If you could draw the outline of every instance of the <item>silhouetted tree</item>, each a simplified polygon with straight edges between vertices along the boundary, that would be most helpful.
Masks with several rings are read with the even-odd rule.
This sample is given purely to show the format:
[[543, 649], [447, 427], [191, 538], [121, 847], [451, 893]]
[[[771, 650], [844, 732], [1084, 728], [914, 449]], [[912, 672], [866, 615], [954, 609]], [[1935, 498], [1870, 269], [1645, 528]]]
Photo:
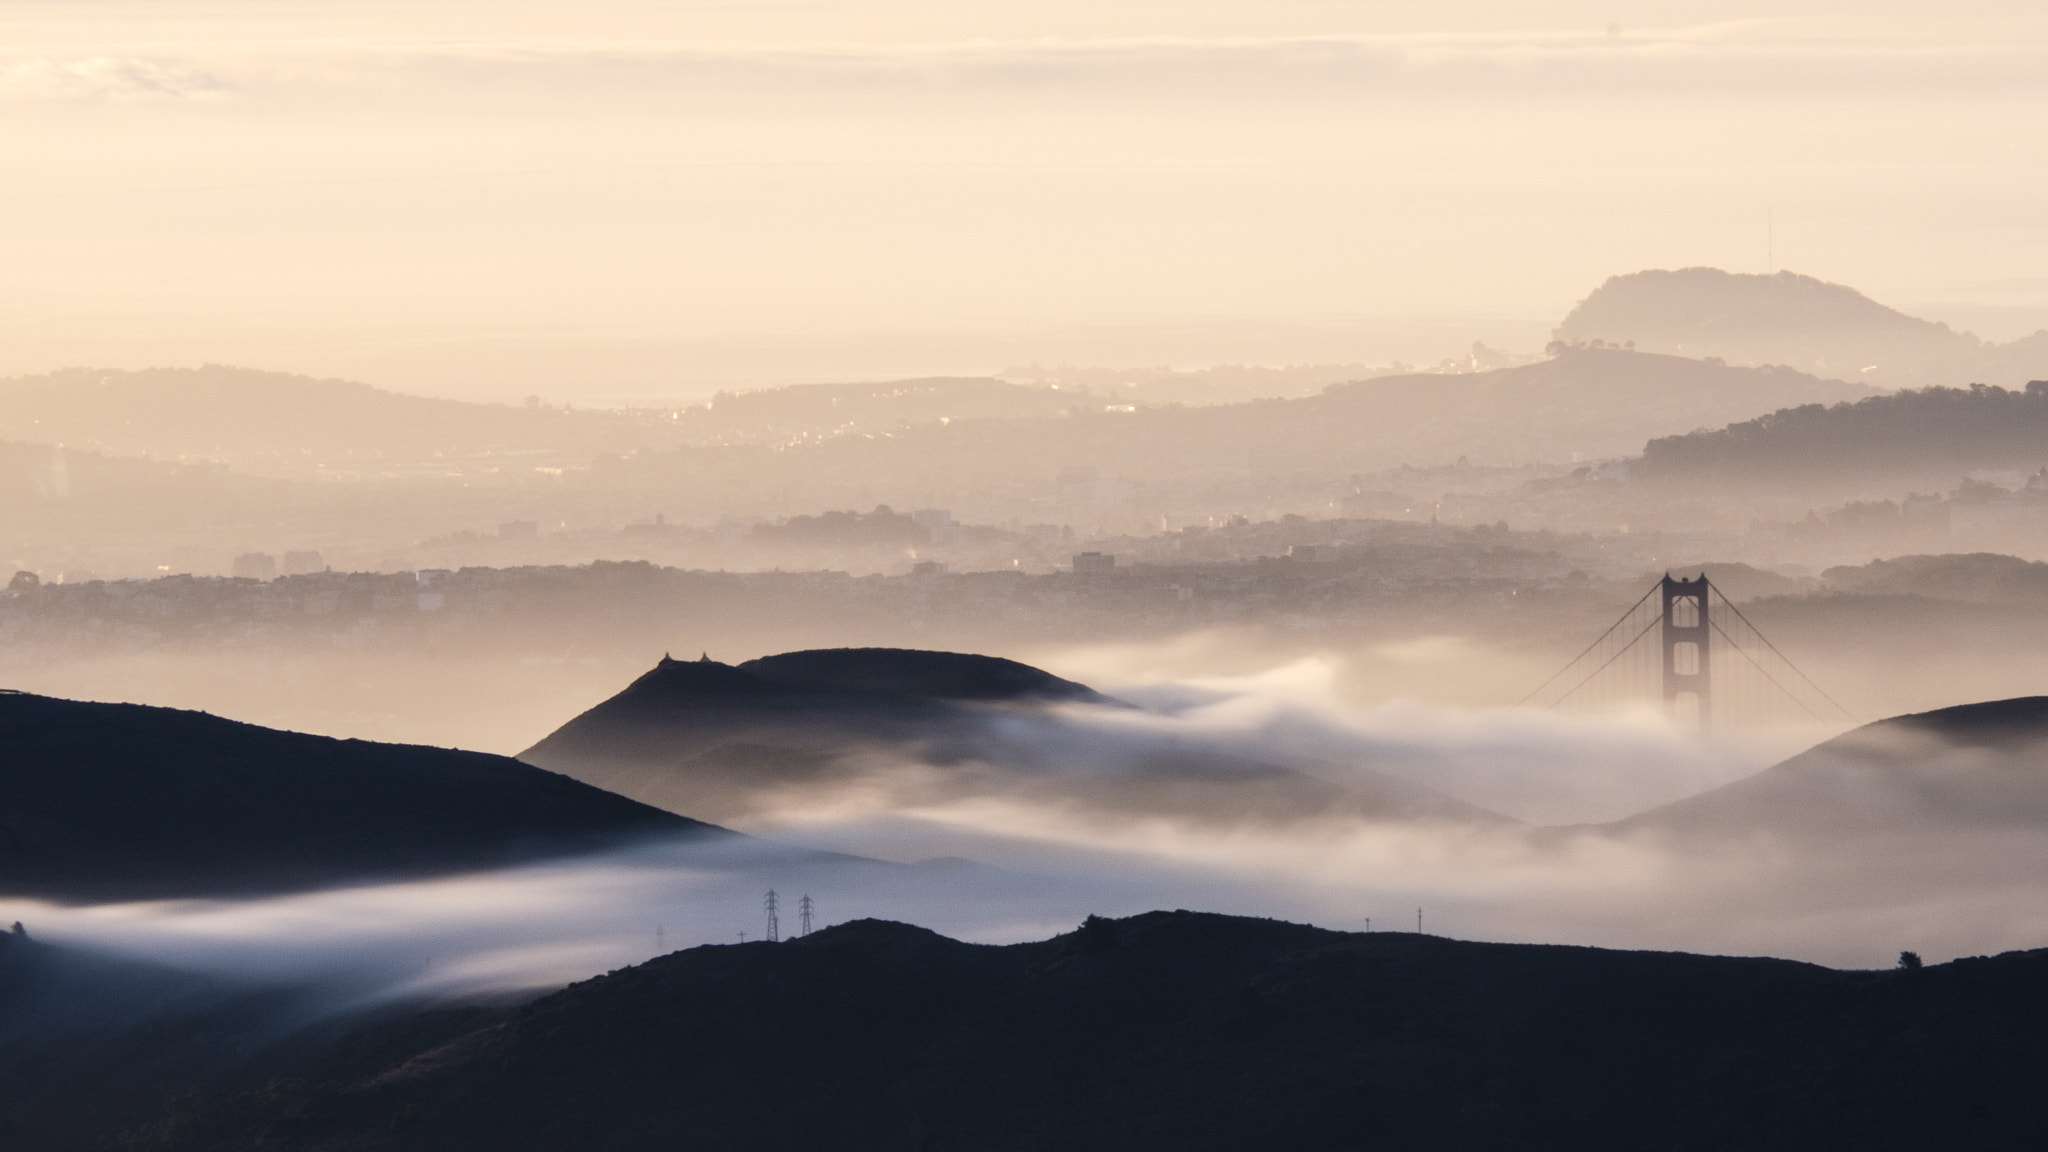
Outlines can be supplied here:
[[1923, 959], [1914, 951], [1902, 951], [1898, 956], [1897, 967], [1902, 970], [1920, 970], [1923, 966]]

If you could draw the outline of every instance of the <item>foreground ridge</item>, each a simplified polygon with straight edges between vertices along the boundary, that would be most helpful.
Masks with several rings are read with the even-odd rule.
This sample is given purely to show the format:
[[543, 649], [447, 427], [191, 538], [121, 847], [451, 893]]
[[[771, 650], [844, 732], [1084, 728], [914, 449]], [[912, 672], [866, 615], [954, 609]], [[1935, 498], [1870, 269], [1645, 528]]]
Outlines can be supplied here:
[[702, 946], [568, 987], [467, 1034], [350, 1078], [215, 1100], [132, 1136], [135, 1148], [424, 1149], [919, 1148], [1231, 1149], [1260, 1148], [1915, 1148], [1964, 1137], [1972, 1148], [2036, 1147], [2048, 1128], [2036, 1087], [2048, 1069], [2048, 950], [1972, 958], [1914, 970], [1859, 973], [1782, 960], [1459, 941], [1406, 933], [1345, 933], [1274, 921], [1179, 911], [1089, 921], [1053, 940], [1004, 946], [966, 944], [911, 925], [871, 920], [837, 925], [791, 943]]

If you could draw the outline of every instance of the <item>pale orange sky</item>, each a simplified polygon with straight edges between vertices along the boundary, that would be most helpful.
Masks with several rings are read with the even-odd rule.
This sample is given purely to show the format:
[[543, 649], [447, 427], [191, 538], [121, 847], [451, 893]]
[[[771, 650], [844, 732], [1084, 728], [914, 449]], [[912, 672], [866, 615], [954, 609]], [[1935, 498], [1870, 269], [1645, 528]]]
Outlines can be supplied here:
[[1567, 306], [1610, 274], [1653, 266], [1791, 267], [2005, 339], [2048, 322], [2048, 24], [2032, 4], [1926, 4], [802, 3], [366, 4], [0, 0], [0, 207], [0, 373], [214, 361], [358, 378], [406, 390], [487, 398], [680, 396], [752, 382], [997, 369], [1025, 359], [1106, 363], [1428, 359], [1472, 339], [1532, 349]]

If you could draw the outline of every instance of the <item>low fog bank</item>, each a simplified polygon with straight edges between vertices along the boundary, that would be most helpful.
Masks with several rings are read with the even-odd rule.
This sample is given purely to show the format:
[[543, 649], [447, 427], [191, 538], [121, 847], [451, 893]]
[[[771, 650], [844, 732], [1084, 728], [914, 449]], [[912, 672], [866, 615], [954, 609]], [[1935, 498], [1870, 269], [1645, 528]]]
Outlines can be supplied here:
[[[1212, 628], [1141, 639], [985, 646], [1141, 706], [1138, 710], [1076, 706], [1002, 716], [996, 750], [965, 764], [977, 785], [964, 789], [916, 753], [867, 754], [831, 789], [781, 793], [732, 824], [773, 841], [909, 864], [941, 856], [980, 862], [902, 866], [800, 858], [778, 849], [747, 860], [673, 848], [491, 874], [249, 902], [125, 905], [67, 909], [0, 900], [0, 923], [21, 918], [38, 936], [204, 970], [325, 983], [347, 1002], [560, 983], [646, 958], [656, 949], [756, 937], [763, 893], [776, 888], [792, 931], [797, 897], [813, 895], [824, 923], [865, 916], [910, 920], [967, 940], [1040, 938], [1093, 915], [1179, 907], [1297, 919], [1343, 929], [1411, 927], [1419, 905], [1428, 931], [1473, 938], [1782, 955], [1840, 965], [1882, 965], [1904, 947], [1934, 958], [2043, 944], [2044, 854], [2036, 829], [1903, 816], [1880, 835], [1816, 838], [1771, 827], [1687, 837], [1666, 828], [1540, 830], [1617, 820], [1743, 779], [1840, 731], [1841, 724], [1729, 730], [1705, 745], [1678, 734], [1651, 708], [1578, 714], [1511, 707], [1555, 668], [1553, 650], [1440, 631], [1340, 645], [1289, 629]], [[547, 656], [445, 650], [404, 656], [368, 649], [147, 654], [37, 668], [14, 683], [59, 694], [167, 703], [314, 731], [516, 751], [620, 688], [659, 657], [644, 633], [628, 644], [565, 630]], [[2021, 634], [1987, 617], [1982, 636], [1856, 618], [1855, 603], [1790, 597], [1749, 605], [1759, 623], [1864, 717], [2030, 692], [2043, 670]], [[1499, 814], [1503, 821], [1393, 820], [1329, 813], [1252, 819], [1223, 792], [1175, 808], [1089, 807], [1069, 783], [1156, 755], [1273, 764], [1343, 788], [1389, 779]], [[730, 623], [715, 654], [730, 661], [796, 646], [798, 626], [751, 618]], [[901, 643], [901, 625], [844, 623], [826, 643]], [[975, 650], [971, 636], [935, 636], [921, 646]]]
[[[1017, 764], [983, 765], [977, 788], [930, 789], [931, 763], [867, 755], [857, 786], [785, 795], [738, 824], [767, 840], [662, 846], [498, 872], [251, 901], [199, 901], [69, 907], [0, 900], [0, 921], [22, 919], [40, 939], [249, 981], [319, 986], [335, 1008], [556, 985], [691, 945], [761, 938], [765, 892], [778, 891], [784, 935], [798, 930], [800, 898], [815, 899], [818, 925], [867, 916], [914, 922], [969, 941], [1002, 942], [1047, 937], [1090, 915], [1184, 908], [1284, 918], [1347, 930], [1423, 930], [1463, 938], [1786, 956], [1840, 966], [1882, 966], [1906, 947], [1933, 959], [2035, 946], [2048, 939], [2048, 851], [2033, 812], [2002, 802], [1998, 820], [1925, 800], [1926, 780], [1897, 781], [1858, 763], [1803, 794], [1807, 806], [1881, 813], [1850, 829], [1802, 826], [1775, 795], [1719, 825], [1670, 819], [1655, 811], [1618, 827], [1588, 825], [1751, 776], [1804, 732], [1698, 746], [1646, 712], [1582, 716], [1394, 702], [1358, 709], [1336, 702], [1334, 663], [1298, 662], [1250, 676], [1107, 684], [1146, 710], [1067, 705], [1005, 720], [1004, 738], [1038, 749], [1032, 787], [1002, 786]], [[1056, 782], [1165, 746], [1189, 756], [1260, 758], [1346, 784], [1348, 772], [1382, 773], [1526, 820], [1577, 826], [1545, 829], [1511, 821], [1231, 812], [1142, 811], [1077, 804]], [[1947, 754], [1939, 744], [1912, 754], [1933, 763]]]
[[316, 989], [293, 1017], [552, 986], [635, 963], [672, 948], [761, 939], [765, 891], [778, 891], [784, 936], [799, 930], [798, 900], [812, 896], [819, 926], [861, 917], [901, 920], [981, 943], [1039, 939], [1070, 928], [1082, 918], [1177, 907], [1281, 918], [1345, 930], [1415, 930], [1461, 938], [1784, 956], [1846, 967], [1884, 967], [1904, 947], [1933, 959], [2037, 946], [2048, 937], [2048, 852], [2036, 829], [1938, 829], [1818, 851], [1770, 836], [1691, 845], [1650, 833], [1616, 835], [1588, 830], [1544, 837], [1513, 829], [1323, 821], [1228, 829], [1155, 818], [1115, 819], [995, 797], [901, 812], [788, 809], [763, 822], [782, 840], [829, 848], [879, 847], [902, 855], [971, 854], [991, 864], [941, 857], [909, 867], [812, 857], [757, 845], [755, 860], [671, 848], [488, 874], [261, 900], [60, 907], [0, 900], [0, 918], [23, 920], [40, 940], [260, 985]]

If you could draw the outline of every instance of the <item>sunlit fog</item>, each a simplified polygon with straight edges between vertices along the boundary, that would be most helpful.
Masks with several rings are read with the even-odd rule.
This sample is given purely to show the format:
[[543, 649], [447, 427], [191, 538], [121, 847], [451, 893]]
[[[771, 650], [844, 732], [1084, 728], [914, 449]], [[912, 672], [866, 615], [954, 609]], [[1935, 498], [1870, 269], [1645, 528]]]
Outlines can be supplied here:
[[496, 1152], [793, 1147], [1347, 1152], [1367, 1129], [1404, 1148], [1575, 1149], [1925, 1146], [1955, 1116], [1965, 1147], [2039, 1147], [2035, 1016], [2048, 988], [2048, 17], [2024, 4], [1191, 0], [1181, 3], [0, 0], [0, 1131], [8, 1150]]

